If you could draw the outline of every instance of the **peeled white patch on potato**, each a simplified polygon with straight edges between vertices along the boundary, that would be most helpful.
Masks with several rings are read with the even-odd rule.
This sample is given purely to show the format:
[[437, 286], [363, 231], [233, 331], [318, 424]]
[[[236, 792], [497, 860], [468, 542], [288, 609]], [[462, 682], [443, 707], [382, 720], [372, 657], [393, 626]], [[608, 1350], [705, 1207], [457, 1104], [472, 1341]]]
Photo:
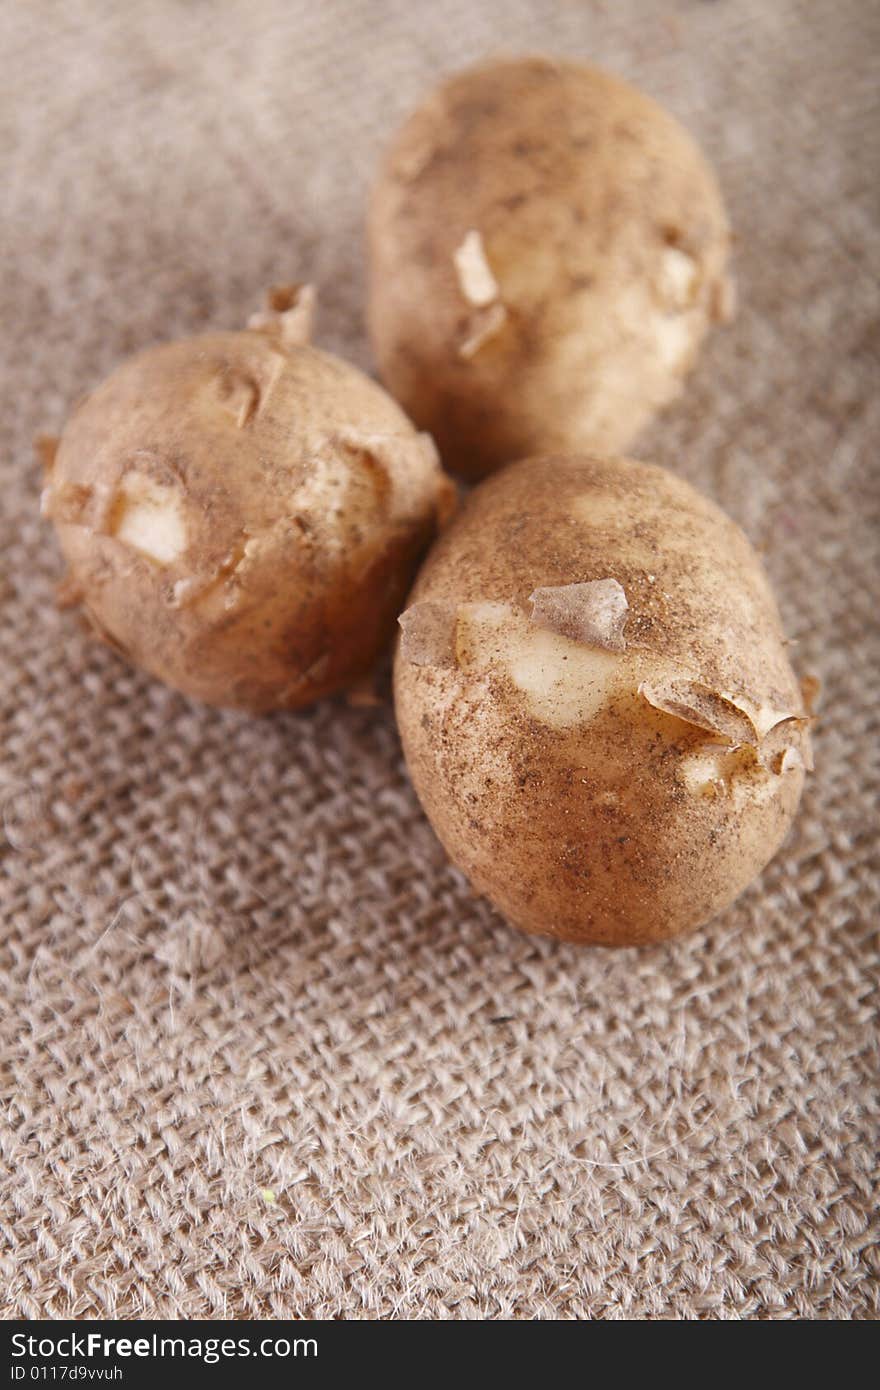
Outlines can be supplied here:
[[457, 664], [469, 671], [493, 668], [503, 671], [527, 700], [529, 710], [536, 719], [554, 728], [569, 728], [589, 722], [603, 706], [617, 684], [615, 678], [620, 658], [613, 652], [586, 645], [539, 626], [507, 603], [464, 604], [459, 608], [456, 641]]
[[586, 646], [545, 630], [538, 630], [529, 635], [508, 657], [508, 669], [514, 684], [528, 697], [533, 713], [545, 723], [564, 729], [586, 724], [602, 709], [612, 691], [612, 679], [618, 661], [614, 655], [602, 649]]
[[476, 308], [487, 307], [500, 297], [499, 286], [488, 262], [481, 234], [478, 230], [470, 229], [453, 255], [453, 259], [460, 289], [465, 299]]
[[174, 486], [163, 484], [145, 474], [133, 471], [124, 475], [116, 495], [110, 531], [119, 540], [135, 549], [155, 562], [166, 565], [177, 559], [186, 548], [187, 538], [181, 495]]
[[731, 797], [735, 808], [767, 801], [776, 795], [779, 777], [798, 769], [803, 769], [804, 764], [796, 748], [788, 749], [780, 759], [774, 774], [756, 758], [754, 750], [741, 747], [736, 748], [706, 747], [686, 755], [677, 766], [688, 791], [696, 795]]
[[733, 796], [735, 800], [760, 801], [775, 793], [774, 780], [754, 760], [754, 754], [749, 761], [747, 749], [701, 748], [683, 757], [678, 768], [688, 792], [704, 796]]
[[291, 494], [290, 503], [291, 513], [306, 519], [315, 536], [319, 538], [323, 554], [336, 556], [349, 549], [351, 540], [346, 522], [357, 521], [363, 526], [371, 525], [381, 513], [379, 481], [367, 468], [357, 466], [353, 455], [351, 442], [330, 436], [318, 441], [305, 474]]
[[686, 369], [695, 350], [693, 326], [684, 314], [653, 314], [653, 328], [658, 357], [662, 364], [673, 372]]
[[715, 794], [724, 790], [725, 781], [730, 772], [727, 762], [729, 758], [728, 750], [713, 748], [704, 748], [683, 758], [679, 766], [680, 773], [688, 790], [700, 794]]
[[694, 301], [698, 284], [698, 265], [690, 255], [676, 247], [669, 245], [662, 254], [658, 288], [663, 301], [672, 309], [680, 310], [688, 308]]
[[691, 312], [696, 305], [700, 284], [700, 272], [697, 262], [689, 255], [677, 247], [669, 246], [663, 252], [658, 279], [655, 287], [660, 310], [654, 305], [649, 312], [649, 320], [653, 331], [658, 361], [673, 374], [687, 370], [695, 353], [699, 334], [699, 319]]

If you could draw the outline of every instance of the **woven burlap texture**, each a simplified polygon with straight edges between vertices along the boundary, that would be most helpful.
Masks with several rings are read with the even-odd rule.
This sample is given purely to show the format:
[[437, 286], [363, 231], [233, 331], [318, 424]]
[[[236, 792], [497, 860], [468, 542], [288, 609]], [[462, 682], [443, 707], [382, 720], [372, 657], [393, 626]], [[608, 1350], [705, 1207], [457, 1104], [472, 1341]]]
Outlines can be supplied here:
[[[23, 4], [6, 0], [3, 16], [4, 339], [0, 607], [0, 887], [3, 927], [0, 1278], [6, 1315], [422, 1318], [871, 1317], [877, 1312], [877, 659], [877, 324], [878, 8], [856, 0], [826, 5], [760, 0], [591, 3], [560, 0], [340, 0]], [[441, 73], [498, 50], [585, 55], [636, 81], [685, 120], [717, 164], [738, 234], [739, 320], [712, 339], [682, 401], [643, 436], [635, 453], [673, 467], [724, 505], [763, 550], [800, 668], [824, 681], [816, 767], [794, 834], [761, 879], [722, 919], [674, 946], [613, 954], [528, 938], [508, 928], [447, 864], [407, 782], [391, 711], [328, 702], [303, 714], [256, 720], [195, 706], [127, 667], [52, 605], [61, 562], [39, 511], [32, 434], [59, 428], [71, 403], [131, 351], [170, 336], [243, 323], [268, 283], [310, 277], [322, 294], [318, 341], [364, 365], [362, 224], [366, 188], [383, 140]]]

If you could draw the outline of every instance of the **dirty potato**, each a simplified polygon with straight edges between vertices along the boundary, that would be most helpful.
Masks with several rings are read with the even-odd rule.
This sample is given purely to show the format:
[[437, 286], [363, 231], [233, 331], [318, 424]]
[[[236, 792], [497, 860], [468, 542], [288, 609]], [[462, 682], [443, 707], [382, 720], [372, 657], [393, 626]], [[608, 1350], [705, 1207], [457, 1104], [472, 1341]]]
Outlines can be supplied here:
[[47, 474], [42, 507], [54, 524], [69, 567], [66, 595], [81, 605], [93, 629], [120, 653], [177, 689], [209, 703], [258, 711], [296, 707], [351, 684], [367, 672], [388, 640], [414, 572], [454, 494], [428, 437], [418, 432], [385, 392], [347, 363], [306, 345], [310, 308], [309, 290], [293, 286], [272, 293], [269, 311], [255, 317], [248, 331], [216, 333], [147, 350], [124, 364], [74, 410], [58, 446], [42, 445]]
[[676, 395], [710, 324], [730, 316], [733, 296], [727, 274], [729, 229], [717, 181], [691, 136], [659, 105], [616, 77], [577, 63], [536, 58], [490, 63], [452, 77], [411, 116], [394, 139], [374, 186], [369, 216], [369, 324], [382, 378], [415, 421], [433, 434], [447, 467], [473, 480], [520, 456], [555, 450], [614, 452], [624, 449], [656, 410]]
[[707, 921], [736, 897], [774, 854], [793, 819], [810, 759], [809, 713], [789, 663], [777, 609], [756, 554], [737, 525], [690, 486], [655, 466], [618, 459], [559, 456], [520, 461], [478, 487], [424, 564], [404, 615], [395, 668], [395, 702], [406, 758], [417, 793], [450, 857], [513, 923], [530, 931], [587, 943], [631, 945], [674, 937]]

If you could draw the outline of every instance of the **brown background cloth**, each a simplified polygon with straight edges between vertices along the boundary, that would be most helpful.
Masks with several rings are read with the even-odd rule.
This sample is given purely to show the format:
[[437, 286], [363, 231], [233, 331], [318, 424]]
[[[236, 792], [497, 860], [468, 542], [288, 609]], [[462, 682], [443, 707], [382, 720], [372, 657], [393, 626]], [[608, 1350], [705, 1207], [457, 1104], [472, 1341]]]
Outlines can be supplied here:
[[[880, 8], [867, 2], [432, 0], [20, 3], [5, 0], [2, 19], [4, 434], [0, 499], [0, 888], [3, 926], [0, 1277], [6, 1314], [139, 1317], [870, 1317], [877, 1308], [877, 708], [878, 203]], [[310, 277], [322, 293], [318, 341], [364, 364], [362, 221], [366, 188], [383, 140], [441, 73], [491, 53], [540, 51], [593, 58], [643, 86], [687, 122], [718, 166], [736, 228], [740, 316], [710, 342], [683, 400], [640, 439], [637, 454], [671, 466], [723, 503], [764, 551], [800, 667], [825, 683], [816, 768], [795, 832], [763, 877], [723, 918], [675, 946], [612, 954], [529, 938], [509, 929], [446, 863], [407, 783], [391, 712], [329, 701], [306, 713], [258, 720], [197, 707], [125, 666], [52, 605], [58, 551], [38, 515], [39, 476], [29, 448], [35, 430], [60, 428], [69, 405], [131, 351], [170, 336], [243, 323], [268, 283]]]

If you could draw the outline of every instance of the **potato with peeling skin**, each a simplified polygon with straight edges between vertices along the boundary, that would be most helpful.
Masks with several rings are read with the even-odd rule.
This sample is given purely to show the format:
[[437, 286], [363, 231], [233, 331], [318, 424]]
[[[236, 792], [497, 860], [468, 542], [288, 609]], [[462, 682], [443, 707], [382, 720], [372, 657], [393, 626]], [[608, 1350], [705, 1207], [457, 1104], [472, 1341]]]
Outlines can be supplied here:
[[494, 62], [460, 73], [440, 87], [406, 122], [393, 142], [373, 189], [368, 226], [370, 252], [369, 325], [382, 378], [414, 420], [433, 434], [448, 469], [475, 480], [517, 457], [555, 450], [617, 452], [625, 448], [657, 409], [676, 396], [711, 322], [730, 317], [733, 293], [726, 272], [730, 235], [718, 184], [695, 142], [670, 114], [628, 84], [586, 65], [537, 58]]
[[618, 459], [558, 456], [523, 460], [478, 487], [428, 556], [405, 611], [395, 667], [395, 704], [409, 771], [422, 804], [452, 859], [513, 923], [524, 929], [580, 942], [622, 946], [669, 939], [703, 923], [734, 899], [774, 854], [792, 821], [810, 760], [809, 714], [787, 657], [777, 609], [757, 556], [738, 526], [685, 482], [654, 466]]
[[434, 447], [383, 390], [347, 363], [306, 345], [311, 305], [307, 287], [273, 291], [268, 312], [255, 317], [248, 331], [217, 333], [153, 348], [126, 362], [73, 412], [57, 448], [41, 445], [48, 476], [42, 506], [55, 525], [70, 570], [64, 591], [80, 602], [96, 632], [135, 663], [184, 693], [207, 702], [259, 712], [301, 706], [363, 678], [386, 645], [419, 559], [454, 500], [454, 489], [440, 468]]

